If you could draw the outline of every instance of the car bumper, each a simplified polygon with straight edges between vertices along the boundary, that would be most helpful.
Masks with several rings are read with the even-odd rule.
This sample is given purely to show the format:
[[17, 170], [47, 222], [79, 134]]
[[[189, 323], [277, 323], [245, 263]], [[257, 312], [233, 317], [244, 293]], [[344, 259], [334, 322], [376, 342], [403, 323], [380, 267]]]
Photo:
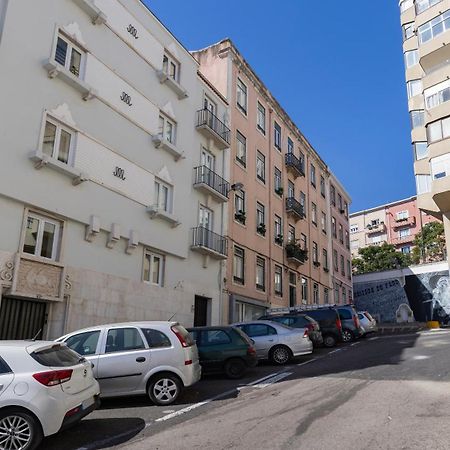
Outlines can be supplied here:
[[100, 406], [100, 400], [99, 395], [95, 395], [93, 401], [94, 402], [85, 408], [81, 404], [78, 411], [70, 415], [65, 417], [63, 421], [61, 426], [60, 431], [64, 430], [72, 426], [78, 422], [83, 418], [92, 412]]
[[323, 343], [323, 337], [321, 332], [313, 332], [309, 334], [309, 337], [312, 342], [314, 347], [320, 347]]
[[202, 372], [202, 369], [200, 364], [198, 360], [192, 364], [184, 367], [183, 374], [183, 383], [185, 387], [191, 386], [200, 380]]
[[256, 366], [257, 366], [258, 362], [258, 358], [257, 358], [256, 354], [253, 356], [248, 356], [245, 358], [246, 364], [248, 368], [252, 368]]
[[300, 356], [308, 354], [311, 354], [313, 350], [313, 345], [310, 339], [304, 339], [304, 342], [302, 342], [294, 347], [291, 347], [292, 352], [294, 357]]

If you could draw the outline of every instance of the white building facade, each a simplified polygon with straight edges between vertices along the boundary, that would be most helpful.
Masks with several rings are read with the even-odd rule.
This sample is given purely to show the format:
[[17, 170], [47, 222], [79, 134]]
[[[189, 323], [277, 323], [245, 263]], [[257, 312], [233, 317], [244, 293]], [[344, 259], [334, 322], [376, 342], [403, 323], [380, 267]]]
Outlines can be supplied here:
[[[52, 338], [75, 329], [97, 323], [137, 320], [166, 320], [172, 317], [185, 325], [221, 323], [227, 307], [223, 290], [227, 252], [227, 203], [231, 187], [228, 182], [229, 137], [227, 101], [198, 72], [198, 64], [190, 54], [139, 0], [43, 0], [39, 2], [0, 0], [0, 81], [4, 89], [0, 115], [0, 339], [39, 337]], [[17, 33], [18, 23], [30, 33]]]

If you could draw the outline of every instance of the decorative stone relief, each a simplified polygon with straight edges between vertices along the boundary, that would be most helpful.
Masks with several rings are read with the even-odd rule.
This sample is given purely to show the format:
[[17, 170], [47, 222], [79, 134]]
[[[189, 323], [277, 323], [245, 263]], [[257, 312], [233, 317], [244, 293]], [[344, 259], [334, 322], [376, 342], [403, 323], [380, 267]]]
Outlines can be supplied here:
[[172, 185], [173, 185], [173, 182], [167, 167], [165, 166], [164, 165], [156, 175], [157, 177], [166, 182]]
[[12, 261], [8, 261], [7, 263], [6, 261], [4, 268], [0, 270], [0, 281], [2, 281], [11, 282], [13, 278], [14, 264]]
[[176, 116], [171, 102], [169, 100], [162, 108], [163, 112], [164, 112], [171, 118], [175, 120], [176, 120]]
[[75, 22], [73, 22], [63, 27], [63, 30], [78, 43], [84, 46], [86, 46], [86, 44], [82, 36], [82, 34], [79, 25]]
[[66, 124], [73, 127], [76, 127], [76, 123], [74, 120], [68, 105], [67, 103], [63, 103], [55, 108], [55, 109], [49, 111], [50, 114], [55, 117], [59, 119]]
[[72, 289], [72, 282], [69, 275], [67, 274], [65, 277], [65, 291], [71, 291]]

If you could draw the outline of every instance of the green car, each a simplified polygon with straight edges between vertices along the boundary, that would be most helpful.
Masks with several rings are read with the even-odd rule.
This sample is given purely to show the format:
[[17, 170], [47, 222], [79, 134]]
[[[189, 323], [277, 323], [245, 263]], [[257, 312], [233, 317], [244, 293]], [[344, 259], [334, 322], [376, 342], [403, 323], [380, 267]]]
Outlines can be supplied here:
[[257, 358], [255, 349], [251, 340], [244, 332], [237, 328], [232, 326], [210, 326], [208, 327], [200, 327], [188, 328], [188, 330], [196, 342], [198, 348], [200, 363], [202, 367], [202, 373], [225, 373], [228, 378], [237, 379], [242, 377], [248, 369], [257, 365]]

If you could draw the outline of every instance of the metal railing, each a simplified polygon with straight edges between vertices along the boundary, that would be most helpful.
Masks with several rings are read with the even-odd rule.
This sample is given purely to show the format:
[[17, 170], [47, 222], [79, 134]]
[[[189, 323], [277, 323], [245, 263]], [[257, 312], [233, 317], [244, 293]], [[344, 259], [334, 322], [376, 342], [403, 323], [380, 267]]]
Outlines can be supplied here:
[[287, 153], [285, 156], [285, 162], [286, 166], [295, 169], [295, 170], [299, 175], [304, 176], [305, 176], [304, 167], [303, 162], [292, 153]]
[[198, 111], [197, 112], [197, 127], [206, 125], [209, 128], [229, 145], [231, 141], [230, 138], [231, 131], [220, 119], [207, 109], [203, 109]]
[[230, 189], [230, 184], [224, 179], [209, 168], [203, 165], [194, 168], [195, 174], [194, 184], [199, 184], [204, 183], [223, 196], [228, 198], [228, 196]]
[[223, 256], [227, 256], [227, 238], [215, 233], [208, 229], [202, 226], [198, 226], [200, 227], [193, 228], [193, 240], [192, 242], [194, 247], [203, 247], [211, 250]]
[[302, 263], [306, 262], [308, 259], [308, 250], [305, 250], [300, 247], [300, 245], [292, 243], [288, 243], [285, 247], [287, 259], [294, 259], [299, 262]]
[[295, 213], [298, 217], [303, 218], [305, 217], [304, 208], [302, 204], [297, 200], [293, 197], [287, 197], [285, 201], [286, 209], [287, 213], [291, 212]]

